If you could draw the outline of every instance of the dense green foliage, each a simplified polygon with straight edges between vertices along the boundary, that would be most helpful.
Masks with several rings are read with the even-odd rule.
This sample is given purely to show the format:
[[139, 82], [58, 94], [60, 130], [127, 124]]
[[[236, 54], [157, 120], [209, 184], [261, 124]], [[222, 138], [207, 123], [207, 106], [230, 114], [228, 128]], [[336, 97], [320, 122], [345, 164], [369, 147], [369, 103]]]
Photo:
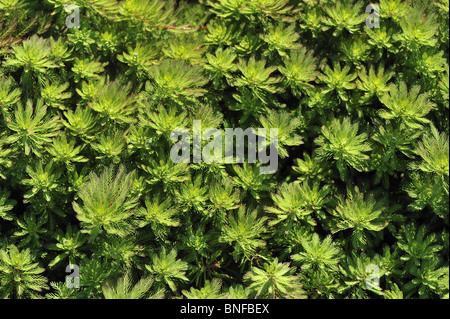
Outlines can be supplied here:
[[[366, 2], [335, 0], [72, 0], [79, 8], [79, 27], [67, 28], [66, 20], [74, 11], [62, 0], [0, 0], [0, 298], [449, 298], [449, 17], [448, 0], [430, 1], [379, 0], [379, 29], [366, 26]], [[181, 126], [193, 131], [193, 120], [200, 120], [203, 128], [277, 128], [279, 161], [276, 174], [259, 174], [259, 164], [175, 163], [170, 159], [171, 131]], [[80, 288], [66, 286], [66, 268], [70, 263], [79, 266]], [[376, 266], [380, 286], [368, 284]]]

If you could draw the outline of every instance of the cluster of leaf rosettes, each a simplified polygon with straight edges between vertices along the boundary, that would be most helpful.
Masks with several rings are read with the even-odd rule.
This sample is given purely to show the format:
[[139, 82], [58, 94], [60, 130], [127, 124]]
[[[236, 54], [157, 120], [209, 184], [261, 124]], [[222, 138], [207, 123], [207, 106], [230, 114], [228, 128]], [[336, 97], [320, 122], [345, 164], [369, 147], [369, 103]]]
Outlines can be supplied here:
[[[448, 0], [432, 1], [379, 0], [380, 28], [367, 27], [366, 2], [335, 0], [201, 0], [197, 1], [127, 0], [71, 0], [80, 11], [80, 28], [67, 28], [66, 19], [72, 13], [65, 0], [0, 0], [0, 298], [449, 298], [449, 67], [448, 63], [449, 25]], [[193, 120], [201, 120], [202, 128], [278, 128], [279, 167], [275, 174], [261, 175], [257, 164], [175, 163], [170, 160], [171, 132], [180, 126], [192, 130]], [[65, 282], [69, 263], [80, 267], [80, 288], [69, 288]], [[378, 274], [379, 286], [368, 283]]]

